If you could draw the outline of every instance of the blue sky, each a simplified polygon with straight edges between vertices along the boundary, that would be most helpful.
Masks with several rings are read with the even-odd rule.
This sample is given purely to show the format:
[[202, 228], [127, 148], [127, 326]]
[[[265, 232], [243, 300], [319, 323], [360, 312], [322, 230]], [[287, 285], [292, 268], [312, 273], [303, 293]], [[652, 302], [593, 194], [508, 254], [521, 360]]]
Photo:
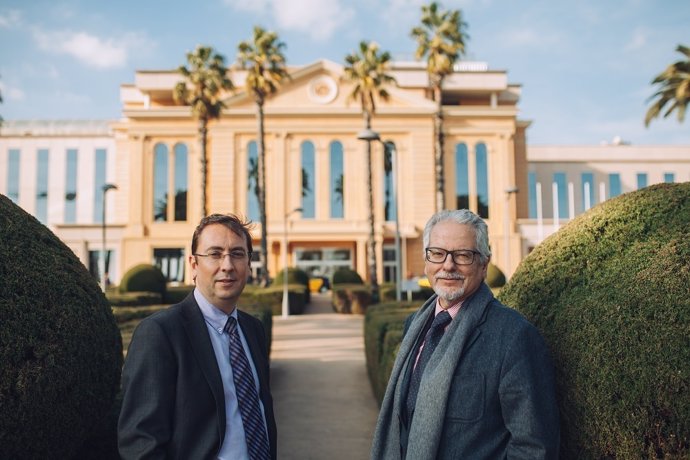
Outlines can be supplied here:
[[[421, 0], [208, 0], [186, 1], [3, 0], [0, 4], [0, 88], [4, 101], [0, 106], [0, 116], [9, 120], [32, 119], [117, 119], [120, 115], [119, 86], [133, 81], [135, 70], [173, 69], [185, 62], [185, 53], [199, 44], [211, 45], [231, 63], [236, 57], [237, 43], [249, 38], [254, 24], [277, 31], [287, 46], [286, 53], [290, 65], [306, 64], [325, 58], [342, 64], [344, 56], [355, 49], [360, 39], [373, 40], [398, 59], [411, 59], [415, 45], [408, 32], [419, 20]], [[523, 85], [520, 118], [533, 121], [528, 131], [528, 144], [598, 144], [618, 136], [635, 144], [690, 144], [690, 118], [681, 124], [675, 119], [653, 121], [648, 129], [642, 122], [653, 91], [650, 80], [682, 55], [674, 51], [678, 44], [690, 45], [690, 0], [444, 0], [442, 7], [462, 10], [469, 37], [465, 60], [486, 61], [491, 69], [506, 70], [510, 82]]]

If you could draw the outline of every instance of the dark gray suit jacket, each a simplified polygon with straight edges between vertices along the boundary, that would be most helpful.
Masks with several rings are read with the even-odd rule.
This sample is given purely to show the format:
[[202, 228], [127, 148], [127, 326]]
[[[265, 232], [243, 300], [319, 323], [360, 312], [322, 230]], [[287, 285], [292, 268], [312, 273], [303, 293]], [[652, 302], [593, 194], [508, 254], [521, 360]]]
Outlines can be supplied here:
[[[216, 457], [222, 443], [226, 428], [224, 392], [219, 369], [204, 318], [192, 293], [181, 302], [143, 320], [135, 330], [123, 369], [123, 400], [118, 429], [118, 441], [120, 454], [123, 459], [211, 459]], [[248, 314], [238, 310], [239, 323], [249, 346], [260, 384], [260, 395], [265, 411], [272, 458], [276, 458], [276, 427], [269, 384], [269, 362], [264, 329], [260, 321]]]

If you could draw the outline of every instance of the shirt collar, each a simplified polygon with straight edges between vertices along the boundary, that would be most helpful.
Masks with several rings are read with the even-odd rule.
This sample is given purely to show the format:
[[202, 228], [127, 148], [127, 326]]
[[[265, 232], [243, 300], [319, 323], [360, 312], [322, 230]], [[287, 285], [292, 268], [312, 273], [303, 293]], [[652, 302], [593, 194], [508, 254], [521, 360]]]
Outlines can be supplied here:
[[436, 305], [434, 314], [435, 316], [442, 311], [447, 311], [450, 315], [453, 320], [460, 310], [464, 300], [460, 300], [450, 306], [449, 308], [445, 309], [441, 306], [440, 297], [437, 297]]
[[234, 308], [231, 314], [229, 315], [211, 304], [196, 287], [194, 291], [194, 296], [205, 320], [218, 334], [222, 334], [229, 317], [232, 316], [237, 320], [237, 308]]

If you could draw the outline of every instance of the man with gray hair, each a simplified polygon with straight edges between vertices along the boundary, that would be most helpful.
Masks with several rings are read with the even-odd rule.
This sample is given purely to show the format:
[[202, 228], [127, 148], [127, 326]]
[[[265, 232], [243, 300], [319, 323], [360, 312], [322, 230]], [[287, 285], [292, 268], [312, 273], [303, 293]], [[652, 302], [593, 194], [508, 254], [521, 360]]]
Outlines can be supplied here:
[[372, 448], [371, 459], [499, 459], [504, 458], [557, 459], [559, 450], [559, 422], [552, 365], [547, 347], [537, 329], [518, 313], [497, 301], [484, 281], [491, 256], [486, 223], [474, 213], [465, 209], [437, 212], [426, 224], [423, 237], [426, 274], [435, 293], [421, 308], [406, 320], [403, 339], [390, 378], [379, 416]]

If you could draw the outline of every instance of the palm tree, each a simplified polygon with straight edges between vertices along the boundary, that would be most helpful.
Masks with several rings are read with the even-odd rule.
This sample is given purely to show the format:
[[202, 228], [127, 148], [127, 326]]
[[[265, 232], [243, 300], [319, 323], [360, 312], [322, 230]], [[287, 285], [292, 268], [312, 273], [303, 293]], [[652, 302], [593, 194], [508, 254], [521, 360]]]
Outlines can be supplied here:
[[465, 31], [467, 25], [462, 19], [461, 10], [445, 11], [440, 10], [437, 2], [422, 6], [421, 25], [413, 28], [410, 35], [417, 41], [417, 48], [415, 54], [416, 60], [426, 57], [429, 80], [437, 106], [434, 122], [435, 142], [434, 148], [435, 158], [436, 198], [436, 210], [445, 209], [443, 160], [444, 148], [442, 97], [442, 88], [445, 77], [453, 73], [455, 63], [465, 52], [465, 43], [469, 37]]
[[676, 50], [685, 56], [687, 60], [682, 60], [670, 65], [652, 81], [652, 85], [659, 84], [659, 89], [650, 99], [658, 98], [647, 111], [645, 119], [645, 125], [649, 126], [651, 120], [659, 116], [669, 102], [670, 105], [663, 115], [665, 119], [676, 109], [679, 122], [683, 122], [686, 108], [690, 100], [690, 48], [679, 44]]
[[[371, 130], [371, 120], [376, 110], [375, 99], [389, 100], [389, 93], [385, 90], [385, 85], [396, 83], [395, 79], [387, 73], [390, 57], [389, 52], [379, 52], [379, 46], [374, 42], [361, 41], [359, 47], [359, 51], [345, 56], [344, 80], [353, 83], [353, 88], [348, 100], [357, 100], [362, 108], [365, 130]], [[369, 277], [373, 302], [379, 302], [379, 288], [377, 278], [377, 270], [374, 231], [374, 218], [372, 172], [372, 162], [371, 141], [367, 141], [367, 165], [369, 216], [369, 236], [367, 242], [367, 254]]]
[[279, 40], [277, 33], [255, 26], [253, 32], [253, 37], [251, 41], [242, 41], [238, 46], [238, 60], [242, 68], [247, 69], [246, 88], [248, 93], [253, 95], [256, 104], [257, 112], [258, 157], [256, 187], [261, 228], [261, 266], [260, 283], [265, 286], [270, 282], [267, 259], [267, 233], [265, 159], [264, 105], [267, 98], [278, 90], [279, 85], [284, 79], [289, 77], [286, 67], [286, 61], [283, 51], [286, 45]]
[[207, 127], [210, 120], [219, 118], [222, 110], [225, 106], [221, 99], [224, 90], [228, 91], [234, 89], [233, 84], [227, 74], [229, 70], [225, 67], [224, 56], [214, 52], [212, 48], [199, 45], [194, 51], [186, 54], [188, 67], [184, 65], [178, 68], [178, 72], [184, 77], [183, 81], [177, 83], [173, 92], [173, 96], [176, 103], [190, 105], [193, 116], [197, 119], [201, 157], [201, 208], [204, 217], [208, 214], [207, 201], [208, 159], [207, 154]]

